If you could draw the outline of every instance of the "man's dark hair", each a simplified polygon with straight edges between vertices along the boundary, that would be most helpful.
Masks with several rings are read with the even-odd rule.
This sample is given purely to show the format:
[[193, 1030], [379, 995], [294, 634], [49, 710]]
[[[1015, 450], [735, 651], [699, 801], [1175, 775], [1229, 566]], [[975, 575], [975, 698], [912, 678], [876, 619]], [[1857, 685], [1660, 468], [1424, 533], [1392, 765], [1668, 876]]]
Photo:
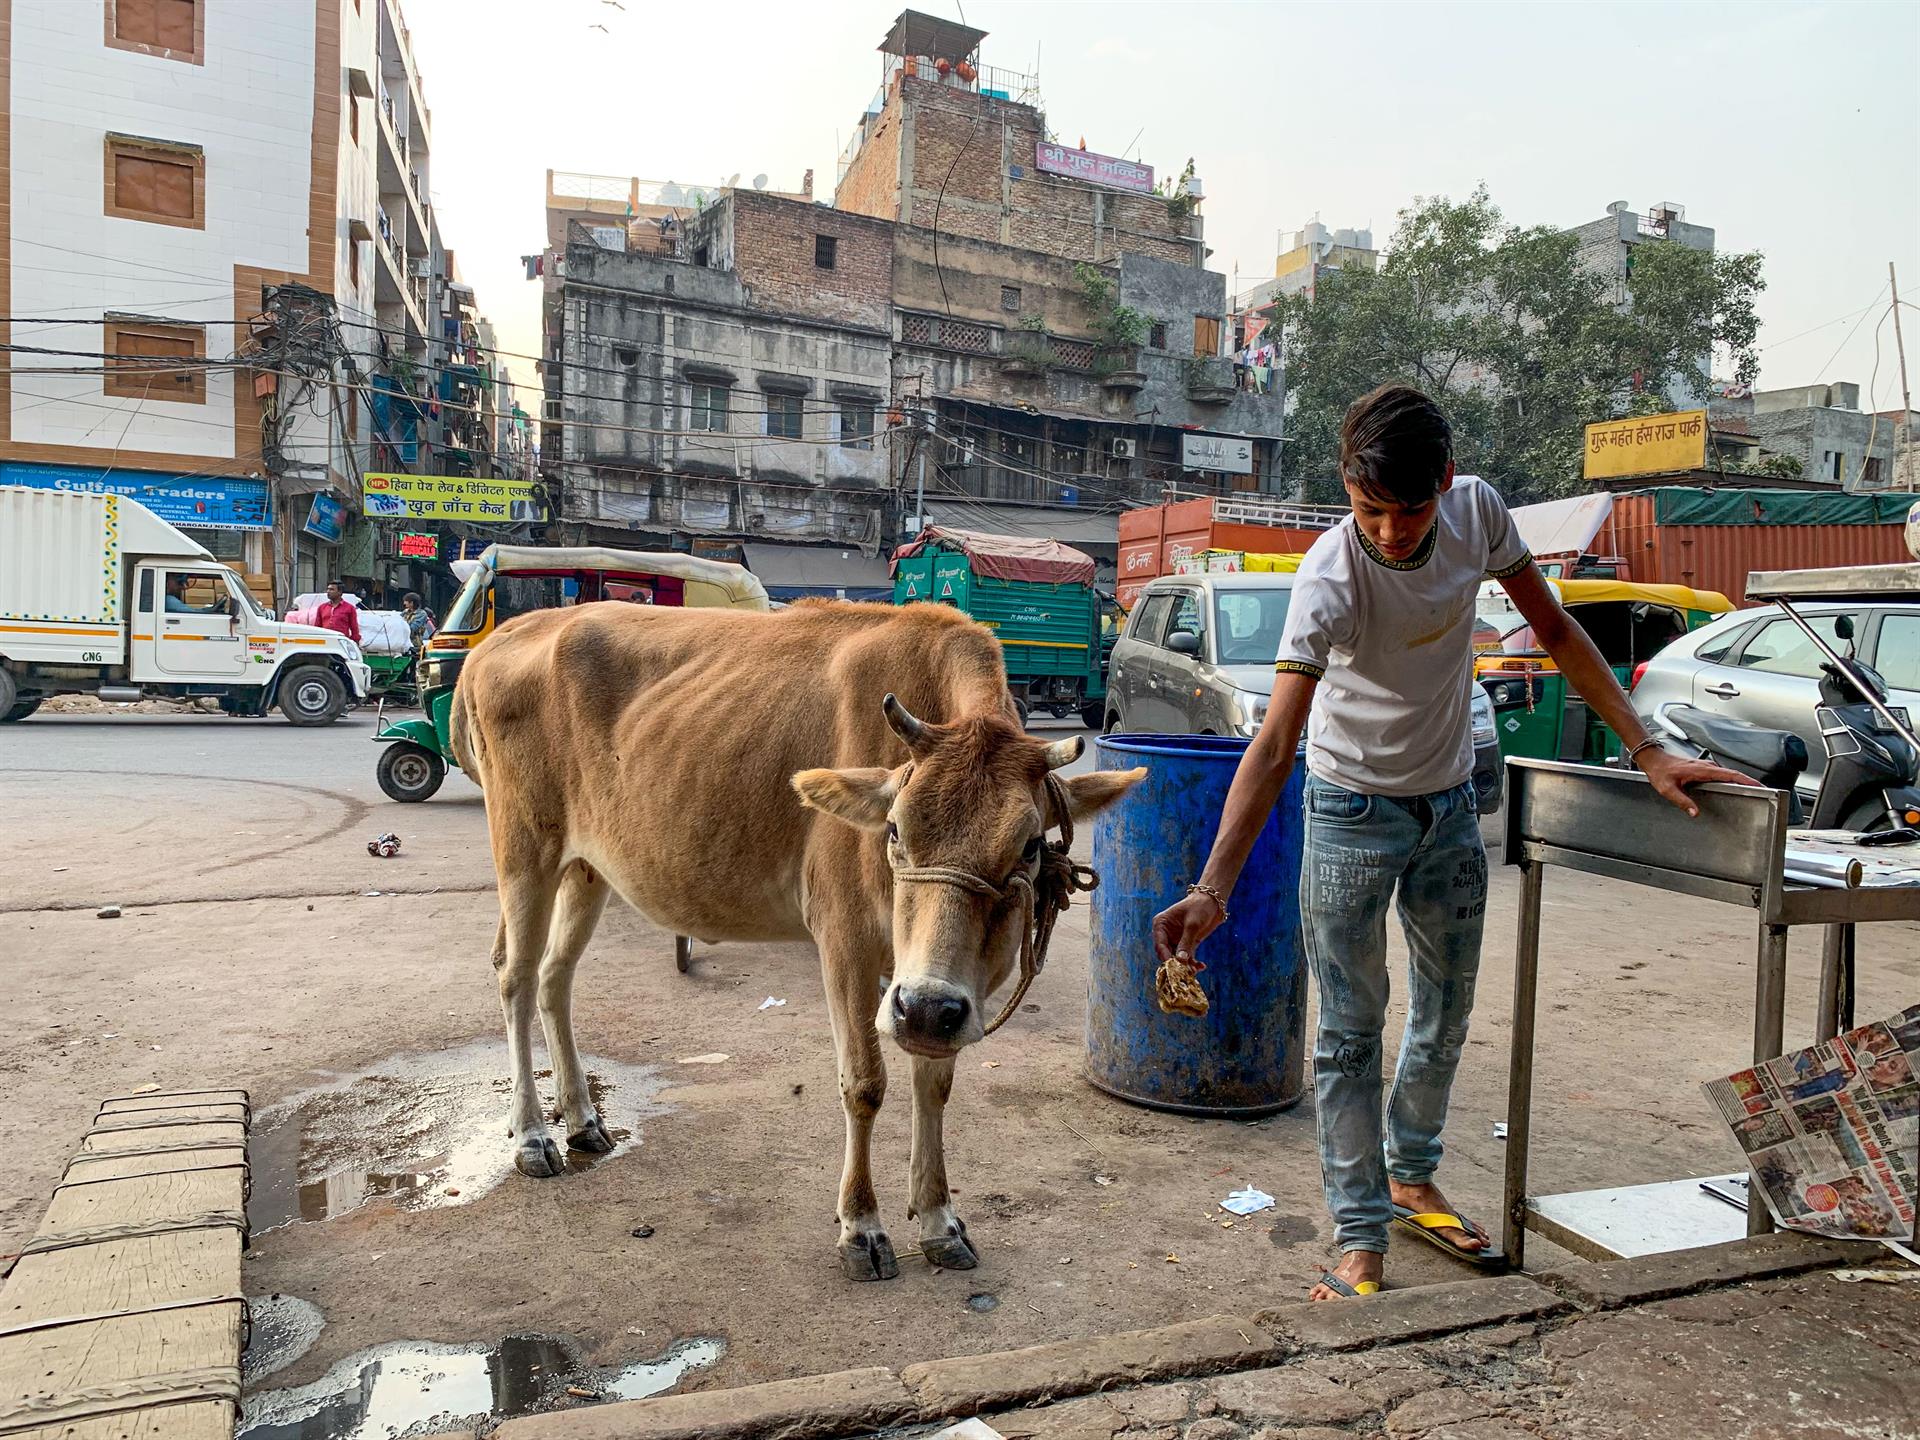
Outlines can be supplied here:
[[421, 596], [416, 592], [408, 591], [403, 595], [403, 604], [410, 602], [417, 608], [423, 604]]
[[1420, 390], [1401, 383], [1387, 383], [1354, 401], [1345, 413], [1341, 431], [1340, 465], [1343, 480], [1374, 500], [1406, 506], [1420, 506], [1431, 501], [1439, 489], [1452, 457], [1450, 424], [1436, 403]]

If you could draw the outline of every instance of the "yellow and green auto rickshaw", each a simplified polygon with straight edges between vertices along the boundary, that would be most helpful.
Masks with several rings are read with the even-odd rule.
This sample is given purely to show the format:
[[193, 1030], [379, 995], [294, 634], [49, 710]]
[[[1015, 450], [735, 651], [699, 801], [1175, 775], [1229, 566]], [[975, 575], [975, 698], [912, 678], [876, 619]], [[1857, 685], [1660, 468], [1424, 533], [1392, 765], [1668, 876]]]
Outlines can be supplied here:
[[[1620, 743], [1565, 681], [1501, 586], [1491, 581], [1482, 587], [1476, 606], [1475, 669], [1494, 706], [1501, 752], [1506, 756], [1603, 763], [1620, 753]], [[1548, 579], [1569, 615], [1588, 633], [1622, 685], [1630, 687], [1639, 667], [1670, 642], [1734, 608], [1725, 595], [1684, 586], [1603, 579]]]
[[396, 802], [421, 802], [435, 794], [454, 760], [449, 741], [449, 716], [455, 687], [464, 659], [504, 621], [536, 609], [602, 602], [768, 611], [770, 602], [762, 583], [743, 566], [674, 552], [631, 552], [598, 547], [562, 548], [494, 545], [483, 552], [471, 570], [418, 665], [421, 717], [379, 726], [373, 738], [386, 746], [375, 772], [382, 791]]

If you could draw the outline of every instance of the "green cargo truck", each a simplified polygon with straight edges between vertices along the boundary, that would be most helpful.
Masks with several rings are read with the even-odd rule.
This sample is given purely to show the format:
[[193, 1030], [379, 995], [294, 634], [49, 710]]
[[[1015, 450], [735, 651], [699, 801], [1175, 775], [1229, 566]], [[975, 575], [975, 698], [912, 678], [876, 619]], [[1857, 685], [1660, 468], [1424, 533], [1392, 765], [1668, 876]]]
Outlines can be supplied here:
[[894, 604], [937, 603], [953, 605], [994, 631], [1002, 644], [1010, 689], [1024, 718], [1030, 710], [1045, 710], [1060, 718], [1078, 712], [1085, 723], [1097, 728], [1104, 714], [1106, 660], [1113, 640], [1113, 606], [1095, 591], [1093, 558], [1059, 542], [928, 526], [893, 555]]

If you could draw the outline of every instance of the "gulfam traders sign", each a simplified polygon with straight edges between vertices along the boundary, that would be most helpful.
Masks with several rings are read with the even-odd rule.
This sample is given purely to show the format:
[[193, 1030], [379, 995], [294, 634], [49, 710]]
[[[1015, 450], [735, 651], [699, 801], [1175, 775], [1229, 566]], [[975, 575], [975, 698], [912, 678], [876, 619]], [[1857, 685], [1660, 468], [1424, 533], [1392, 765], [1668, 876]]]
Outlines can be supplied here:
[[367, 517], [406, 521], [463, 521], [474, 524], [507, 524], [546, 518], [531, 481], [469, 477], [380, 473], [364, 474], [363, 512]]

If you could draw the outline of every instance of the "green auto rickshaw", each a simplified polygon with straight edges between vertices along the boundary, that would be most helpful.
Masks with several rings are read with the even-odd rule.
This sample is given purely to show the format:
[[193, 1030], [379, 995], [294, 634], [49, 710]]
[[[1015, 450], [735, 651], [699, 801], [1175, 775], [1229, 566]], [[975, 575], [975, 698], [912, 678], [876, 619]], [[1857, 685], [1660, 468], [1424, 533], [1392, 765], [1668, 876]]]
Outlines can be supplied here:
[[[1552, 659], [1537, 644], [1531, 628], [1496, 581], [1483, 586], [1476, 605], [1475, 672], [1492, 701], [1502, 755], [1601, 764], [1622, 753], [1618, 739], [1569, 687]], [[1623, 687], [1631, 688], [1641, 667], [1670, 642], [1734, 609], [1726, 595], [1679, 585], [1638, 583], [1611, 579], [1547, 579], [1570, 616], [1587, 632]]]
[[674, 552], [632, 552], [599, 547], [554, 548], [495, 544], [476, 560], [455, 563], [472, 567], [438, 631], [432, 636], [417, 667], [421, 717], [377, 726], [374, 739], [385, 746], [375, 775], [387, 797], [405, 803], [423, 802], [437, 792], [453, 759], [449, 737], [450, 704], [465, 658], [503, 622], [535, 609], [603, 602], [768, 611], [769, 599], [760, 581], [743, 566]]

